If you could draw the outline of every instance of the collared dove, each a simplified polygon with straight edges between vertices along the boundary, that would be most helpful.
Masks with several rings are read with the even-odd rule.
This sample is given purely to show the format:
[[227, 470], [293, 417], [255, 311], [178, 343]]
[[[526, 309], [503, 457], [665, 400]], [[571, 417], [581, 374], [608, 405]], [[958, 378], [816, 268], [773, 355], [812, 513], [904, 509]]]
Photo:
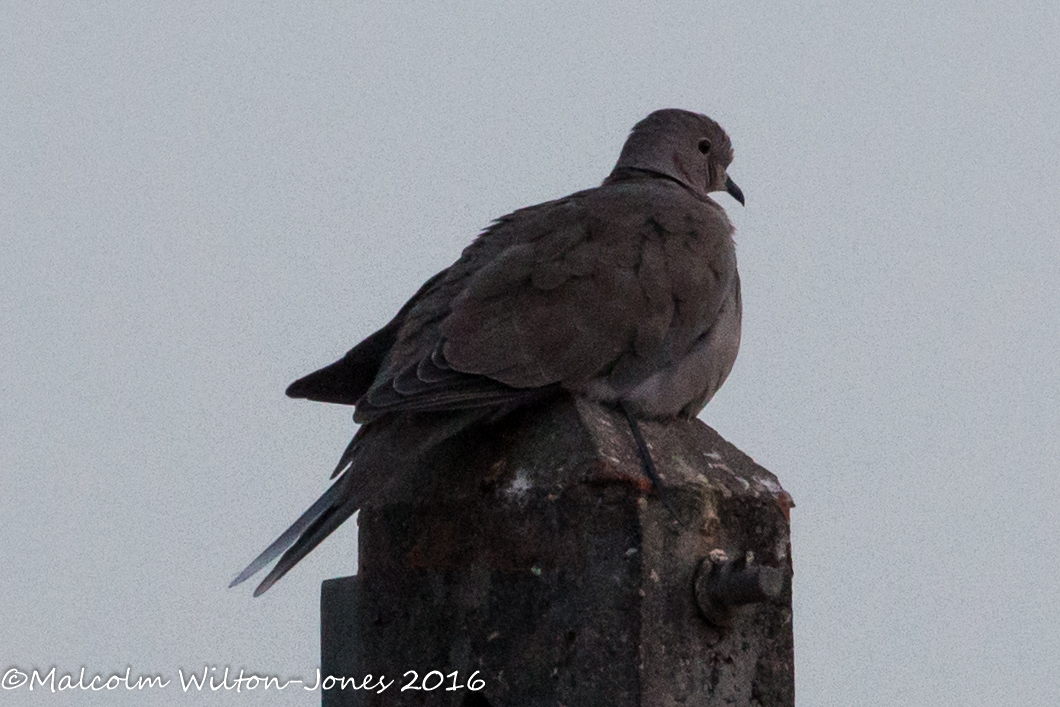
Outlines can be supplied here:
[[338, 361], [291, 384], [288, 396], [355, 406], [355, 422], [362, 423], [334, 471], [335, 483], [279, 538], [234, 579], [233, 587], [283, 555], [254, 593], [262, 594], [360, 507], [368, 505], [385, 490], [396, 459], [412, 458], [473, 424], [495, 420], [520, 407], [553, 395], [569, 394], [620, 407], [626, 415], [650, 476], [659, 485], [635, 420], [694, 417], [720, 388], [734, 364], [741, 333], [741, 297], [731, 225], [723, 209], [707, 194], [725, 190], [742, 204], [743, 194], [726, 172], [734, 153], [724, 129], [708, 117], [683, 110], [667, 109], [652, 113], [634, 127], [611, 174], [597, 187], [502, 216], [469, 245], [455, 263], [428, 280], [387, 325], [368, 337]]

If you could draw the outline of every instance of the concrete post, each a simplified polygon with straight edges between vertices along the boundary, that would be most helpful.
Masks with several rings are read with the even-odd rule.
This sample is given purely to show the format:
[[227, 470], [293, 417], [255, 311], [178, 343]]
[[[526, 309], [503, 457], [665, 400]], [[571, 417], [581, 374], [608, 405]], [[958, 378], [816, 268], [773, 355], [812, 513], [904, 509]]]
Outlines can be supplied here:
[[[322, 593], [322, 675], [353, 678], [360, 688], [371, 673], [370, 690], [324, 683], [323, 705], [438, 705], [470, 707], [564, 706], [794, 705], [789, 498], [773, 476], [698, 420], [641, 425], [665, 488], [662, 500], [646, 479], [628, 426], [619, 412], [581, 401], [568, 400], [515, 415], [488, 431], [473, 430], [437, 448], [382, 505], [360, 513], [359, 575], [324, 582]], [[396, 682], [378, 693], [379, 676]], [[418, 689], [400, 690], [411, 681]]]

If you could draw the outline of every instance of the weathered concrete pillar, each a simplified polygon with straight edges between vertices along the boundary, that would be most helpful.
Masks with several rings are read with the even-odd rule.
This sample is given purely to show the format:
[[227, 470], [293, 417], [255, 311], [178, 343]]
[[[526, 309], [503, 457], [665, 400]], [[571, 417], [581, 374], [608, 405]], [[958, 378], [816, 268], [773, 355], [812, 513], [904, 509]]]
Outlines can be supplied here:
[[[641, 425], [666, 491], [662, 500], [644, 476], [631, 433], [619, 412], [584, 402], [565, 401], [515, 415], [487, 434], [472, 431], [441, 446], [408, 478], [417, 480], [375, 509], [360, 513], [359, 575], [324, 582], [322, 594], [322, 674], [357, 678], [359, 687], [367, 674], [397, 681], [382, 693], [334, 686], [324, 692], [324, 706], [430, 704], [468, 707], [542, 705], [631, 707], [653, 705], [794, 705], [788, 509], [793, 505], [774, 477], [699, 421]], [[416, 686], [436, 689], [400, 691], [413, 677]], [[445, 688], [467, 685], [473, 674], [477, 690]]]

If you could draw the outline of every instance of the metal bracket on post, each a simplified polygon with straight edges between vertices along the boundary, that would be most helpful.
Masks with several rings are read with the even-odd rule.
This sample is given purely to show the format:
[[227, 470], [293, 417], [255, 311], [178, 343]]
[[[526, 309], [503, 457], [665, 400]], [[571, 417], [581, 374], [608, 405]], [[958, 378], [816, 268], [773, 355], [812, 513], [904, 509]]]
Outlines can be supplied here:
[[762, 566], [753, 564], [753, 552], [740, 553], [736, 560], [731, 560], [725, 551], [719, 549], [702, 559], [697, 568], [694, 581], [694, 594], [696, 603], [704, 619], [713, 626], [723, 629], [731, 627], [736, 609], [745, 605], [775, 600], [780, 596], [784, 587], [785, 573], [779, 568]]

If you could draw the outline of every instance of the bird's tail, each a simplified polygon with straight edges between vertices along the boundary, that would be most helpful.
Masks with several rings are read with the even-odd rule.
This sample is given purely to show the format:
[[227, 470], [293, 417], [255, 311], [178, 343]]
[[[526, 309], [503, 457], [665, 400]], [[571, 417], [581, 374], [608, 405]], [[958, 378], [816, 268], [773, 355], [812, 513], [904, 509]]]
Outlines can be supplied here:
[[446, 414], [395, 415], [380, 419], [360, 428], [342, 456], [333, 476], [340, 476], [293, 524], [243, 570], [228, 586], [233, 587], [247, 580], [279, 557], [278, 562], [254, 591], [254, 597], [264, 593], [365, 503], [377, 499], [398, 474], [415, 471], [417, 459], [436, 446], [492, 412], [489, 408]]
[[343, 502], [343, 488], [347, 480], [344, 476], [339, 479], [315, 502], [280, 536], [256, 558], [229, 584], [230, 588], [238, 585], [257, 573], [282, 554], [281, 559], [254, 591], [254, 596], [258, 596], [266, 591], [355, 511], [357, 507]]

